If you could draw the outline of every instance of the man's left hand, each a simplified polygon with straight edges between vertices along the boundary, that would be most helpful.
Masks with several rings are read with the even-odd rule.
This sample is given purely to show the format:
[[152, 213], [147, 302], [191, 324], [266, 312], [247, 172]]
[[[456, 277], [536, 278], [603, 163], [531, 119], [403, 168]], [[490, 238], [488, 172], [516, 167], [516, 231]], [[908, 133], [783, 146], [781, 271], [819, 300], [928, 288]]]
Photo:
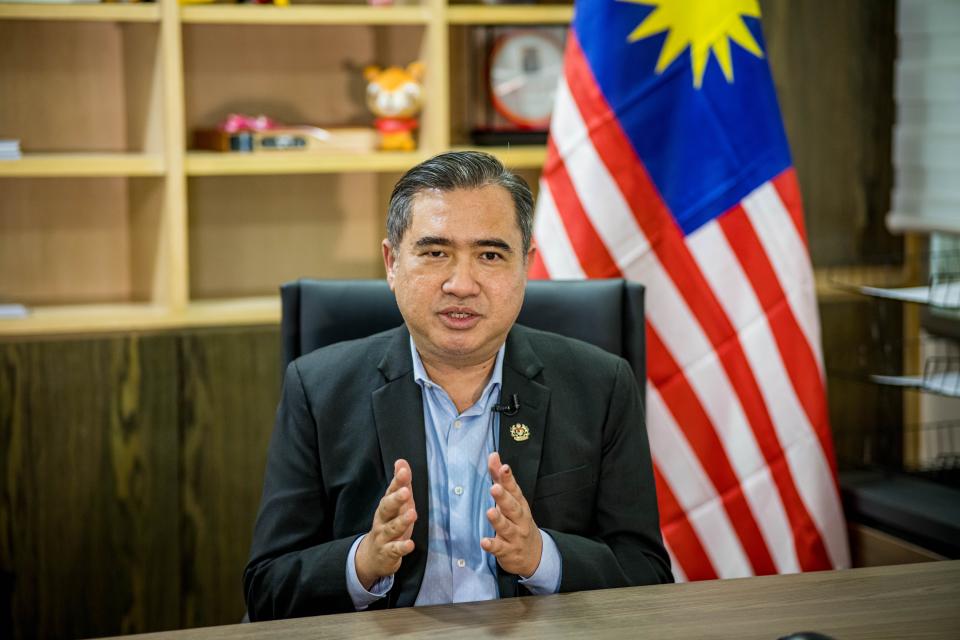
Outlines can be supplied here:
[[494, 452], [488, 458], [488, 469], [494, 483], [490, 491], [495, 501], [496, 506], [488, 510], [486, 515], [494, 528], [495, 538], [481, 538], [481, 547], [496, 557], [499, 564], [505, 571], [516, 574], [523, 578], [529, 578], [539, 566], [542, 550], [542, 542], [541, 533], [534, 521], [528, 503], [524, 497], [509, 465], [502, 464], [498, 453]]

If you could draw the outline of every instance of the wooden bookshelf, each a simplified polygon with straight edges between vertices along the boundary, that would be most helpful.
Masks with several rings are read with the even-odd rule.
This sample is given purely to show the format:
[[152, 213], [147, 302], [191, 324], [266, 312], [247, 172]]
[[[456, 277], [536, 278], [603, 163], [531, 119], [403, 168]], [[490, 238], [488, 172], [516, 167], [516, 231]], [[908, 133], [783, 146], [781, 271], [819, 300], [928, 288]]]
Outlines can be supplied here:
[[[188, 5], [164, 0], [152, 4], [0, 4], [0, 37], [11, 54], [0, 60], [0, 134], [22, 140], [23, 158], [0, 162], [0, 300], [25, 304], [30, 312], [25, 318], [0, 319], [0, 336], [27, 336], [216, 325], [276, 323], [279, 319], [278, 284], [293, 277], [381, 277], [379, 245], [391, 186], [405, 170], [433, 154], [462, 146], [463, 115], [450, 107], [461, 99], [463, 69], [451, 62], [451, 46], [463, 47], [463, 34], [480, 25], [564, 25], [572, 18], [571, 5], [492, 6], [432, 0], [395, 6], [296, 4], [290, 6]], [[339, 126], [370, 126], [363, 95], [362, 67], [369, 63], [405, 64], [418, 59], [428, 62], [418, 150], [407, 153], [218, 153], [190, 150], [192, 130], [213, 125], [230, 112], [265, 113], [284, 121]], [[545, 157], [545, 147], [486, 148], [535, 184]]]

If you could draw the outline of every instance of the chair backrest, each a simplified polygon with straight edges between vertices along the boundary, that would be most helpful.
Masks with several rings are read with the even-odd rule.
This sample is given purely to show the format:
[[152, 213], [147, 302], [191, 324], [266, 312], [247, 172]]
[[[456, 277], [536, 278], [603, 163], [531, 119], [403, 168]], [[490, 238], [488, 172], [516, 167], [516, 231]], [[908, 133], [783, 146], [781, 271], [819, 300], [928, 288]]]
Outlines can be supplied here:
[[[532, 328], [549, 331], [588, 342], [626, 359], [631, 365], [643, 392], [645, 384], [645, 342], [643, 285], [619, 280], [558, 281], [529, 281], [518, 322]], [[283, 368], [295, 358], [329, 344], [368, 336], [400, 325], [403, 321], [393, 295], [385, 280], [325, 280], [301, 279], [281, 286], [282, 312], [281, 331]]]

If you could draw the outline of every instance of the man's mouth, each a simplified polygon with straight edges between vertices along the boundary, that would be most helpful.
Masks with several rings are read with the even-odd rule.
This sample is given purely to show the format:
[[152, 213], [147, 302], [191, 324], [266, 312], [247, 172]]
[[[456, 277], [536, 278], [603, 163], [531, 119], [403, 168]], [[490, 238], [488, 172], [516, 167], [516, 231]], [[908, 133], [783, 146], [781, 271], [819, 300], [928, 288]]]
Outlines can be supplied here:
[[447, 308], [442, 310], [439, 314], [444, 320], [445, 324], [453, 328], [469, 328], [479, 321], [482, 316], [471, 309], [461, 308]]

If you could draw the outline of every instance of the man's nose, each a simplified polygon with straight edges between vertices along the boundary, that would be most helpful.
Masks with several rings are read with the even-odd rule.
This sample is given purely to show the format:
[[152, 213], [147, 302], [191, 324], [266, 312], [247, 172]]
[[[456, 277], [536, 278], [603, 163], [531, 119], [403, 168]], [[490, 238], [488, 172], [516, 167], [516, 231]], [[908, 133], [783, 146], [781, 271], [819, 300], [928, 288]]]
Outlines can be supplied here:
[[442, 290], [446, 294], [459, 298], [465, 298], [478, 295], [480, 291], [480, 286], [473, 271], [473, 266], [469, 260], [456, 260], [448, 277], [443, 284]]

